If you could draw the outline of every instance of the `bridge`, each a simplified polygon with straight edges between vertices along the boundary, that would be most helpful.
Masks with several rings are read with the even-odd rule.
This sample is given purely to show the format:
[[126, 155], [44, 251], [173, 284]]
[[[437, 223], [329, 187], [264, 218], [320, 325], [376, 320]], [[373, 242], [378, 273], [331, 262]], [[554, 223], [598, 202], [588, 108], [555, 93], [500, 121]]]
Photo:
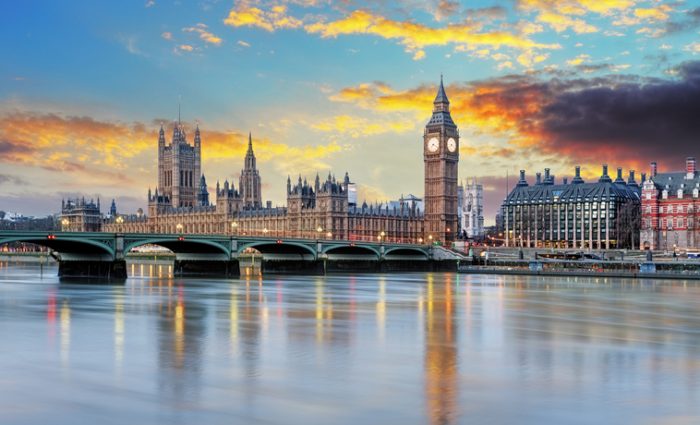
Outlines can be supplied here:
[[158, 245], [171, 251], [174, 255], [174, 274], [180, 276], [209, 276], [236, 277], [240, 275], [239, 256], [248, 249], [254, 249], [262, 254], [262, 274], [309, 274], [318, 275], [335, 272], [379, 272], [404, 271], [456, 270], [456, 259], [447, 258], [443, 255], [434, 255], [434, 247], [427, 245], [339, 240], [281, 239], [252, 236], [177, 234], [144, 234], [88, 232], [4, 231], [0, 231], [0, 245], [16, 242], [35, 244], [49, 248], [59, 263], [59, 277], [95, 277], [113, 279], [123, 279], [127, 278], [126, 255], [135, 248], [145, 245]]

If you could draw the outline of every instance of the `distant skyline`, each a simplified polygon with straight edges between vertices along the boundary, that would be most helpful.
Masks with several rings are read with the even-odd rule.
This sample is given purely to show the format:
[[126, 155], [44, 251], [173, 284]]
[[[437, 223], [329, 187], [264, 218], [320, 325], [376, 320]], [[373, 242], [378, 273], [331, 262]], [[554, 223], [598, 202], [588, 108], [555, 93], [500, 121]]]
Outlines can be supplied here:
[[541, 0], [341, 2], [306, 0], [229, 2], [209, 0], [194, 2], [151, 0], [127, 2], [14, 2], [6, 6], [0, 41], [3, 63], [0, 73], [0, 210], [44, 215], [59, 211], [61, 197], [101, 197], [104, 210], [115, 197], [121, 212], [133, 212], [146, 204], [146, 191], [157, 184], [157, 131], [162, 122], [170, 131], [180, 103], [182, 120], [192, 133], [197, 121], [202, 131], [203, 170], [211, 189], [218, 181], [238, 181], [247, 142], [251, 131], [262, 179], [263, 198], [284, 204], [287, 176], [343, 175], [347, 170], [358, 185], [360, 200], [382, 201], [410, 193], [423, 196], [422, 130], [430, 115], [436, 87], [443, 73], [454, 119], [461, 130], [460, 181], [476, 176], [484, 185], [486, 224], [490, 223], [506, 192], [506, 171], [513, 186], [519, 169], [526, 169], [529, 177], [548, 166], [560, 181], [580, 163], [585, 178], [597, 178], [601, 164], [637, 170], [637, 177], [656, 159], [661, 170], [682, 169], [685, 156], [696, 155], [700, 132], [700, 4], [690, 1], [624, 0]]

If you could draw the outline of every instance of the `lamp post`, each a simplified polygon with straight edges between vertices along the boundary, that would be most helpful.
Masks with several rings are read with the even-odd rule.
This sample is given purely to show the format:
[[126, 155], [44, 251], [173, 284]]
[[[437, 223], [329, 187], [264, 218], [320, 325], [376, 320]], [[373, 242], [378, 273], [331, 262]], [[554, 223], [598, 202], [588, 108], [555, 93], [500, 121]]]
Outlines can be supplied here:
[[68, 225], [69, 225], [69, 221], [67, 218], [63, 218], [61, 221], [62, 229], [63, 232], [67, 231]]
[[433, 240], [433, 236], [432, 235], [428, 235], [428, 240], [430, 245], [432, 245]]
[[180, 223], [179, 222], [176, 226], [176, 229], [179, 236], [182, 236], [183, 230], [183, 225]]
[[423, 238], [421, 237], [419, 237], [417, 241], [418, 241], [418, 244], [422, 244], [423, 242]]
[[332, 239], [332, 231], [331, 233], [330, 231], [326, 233], [327, 240], [328, 238], [329, 240]]
[[264, 229], [263, 227], [263, 231], [264, 237], [267, 237], [267, 234], [269, 230], [268, 230], [266, 226]]
[[124, 220], [122, 216], [118, 216], [115, 220], [118, 226], [118, 230], [121, 232], [123, 229], [122, 227]]
[[384, 241], [386, 234], [384, 231], [381, 231], [378, 236], [378, 239], [380, 243]]

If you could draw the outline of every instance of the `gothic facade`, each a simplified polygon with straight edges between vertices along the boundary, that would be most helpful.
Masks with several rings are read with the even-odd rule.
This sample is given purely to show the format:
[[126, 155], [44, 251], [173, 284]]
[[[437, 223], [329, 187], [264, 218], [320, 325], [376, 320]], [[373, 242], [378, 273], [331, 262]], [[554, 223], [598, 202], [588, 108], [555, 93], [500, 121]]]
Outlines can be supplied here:
[[484, 237], [483, 195], [483, 186], [477, 182], [475, 177], [470, 181], [466, 181], [465, 184], [459, 187], [461, 202], [459, 210], [460, 222], [460, 226], [463, 236], [471, 239]]
[[449, 113], [449, 102], [441, 80], [437, 95], [433, 104], [433, 114], [424, 131], [425, 195], [425, 213], [414, 199], [403, 199], [393, 204], [358, 205], [353, 195], [355, 188], [347, 172], [341, 180], [330, 174], [323, 180], [317, 174], [312, 184], [301, 176], [294, 182], [288, 177], [286, 206], [273, 208], [270, 200], [264, 203], [261, 191], [261, 177], [258, 169], [251, 134], [249, 140], [238, 187], [228, 181], [216, 184], [214, 201], [210, 201], [205, 178], [201, 171], [201, 136], [197, 126], [193, 146], [188, 143], [185, 131], [179, 122], [175, 124], [171, 143], [166, 145], [164, 129], [160, 129], [158, 145], [158, 185], [154, 192], [148, 191], [148, 214], [143, 216], [120, 216], [106, 221], [103, 227], [104, 231], [125, 232], [200, 234], [256, 235], [284, 238], [341, 239], [416, 243], [454, 240], [458, 227], [457, 202], [457, 170], [459, 133]]
[[438, 92], [433, 104], [433, 113], [424, 131], [424, 191], [425, 213], [425, 231], [437, 240], [448, 242], [453, 241], [458, 229], [458, 180], [457, 169], [459, 157], [459, 132], [450, 114], [448, 97], [445, 92], [441, 76]]

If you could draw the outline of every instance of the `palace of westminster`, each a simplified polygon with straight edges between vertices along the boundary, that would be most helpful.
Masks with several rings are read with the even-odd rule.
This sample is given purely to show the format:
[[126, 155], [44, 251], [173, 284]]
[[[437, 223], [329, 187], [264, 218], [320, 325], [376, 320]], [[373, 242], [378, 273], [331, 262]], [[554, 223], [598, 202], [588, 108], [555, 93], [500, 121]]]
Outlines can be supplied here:
[[65, 230], [100, 230], [110, 232], [255, 235], [282, 238], [336, 239], [353, 240], [381, 240], [412, 243], [449, 242], [458, 235], [458, 188], [459, 132], [449, 112], [449, 102], [441, 80], [433, 106], [432, 115], [423, 132], [424, 190], [423, 211], [418, 198], [408, 197], [390, 205], [359, 205], [348, 195], [355, 188], [346, 172], [342, 180], [330, 174], [323, 180], [317, 175], [313, 183], [299, 177], [296, 182], [287, 179], [287, 207], [272, 207], [271, 202], [263, 202], [260, 177], [250, 135], [238, 186], [227, 181], [221, 185], [217, 182], [214, 201], [210, 202], [206, 181], [201, 169], [202, 141], [199, 128], [195, 128], [193, 145], [189, 143], [184, 129], [179, 122], [175, 124], [170, 144], [161, 126], [158, 139], [158, 184], [156, 190], [148, 193], [148, 209], [146, 214], [118, 215], [113, 203], [110, 218], [89, 228], [85, 226], [85, 209], [91, 205], [83, 201], [64, 203], [61, 221]]

